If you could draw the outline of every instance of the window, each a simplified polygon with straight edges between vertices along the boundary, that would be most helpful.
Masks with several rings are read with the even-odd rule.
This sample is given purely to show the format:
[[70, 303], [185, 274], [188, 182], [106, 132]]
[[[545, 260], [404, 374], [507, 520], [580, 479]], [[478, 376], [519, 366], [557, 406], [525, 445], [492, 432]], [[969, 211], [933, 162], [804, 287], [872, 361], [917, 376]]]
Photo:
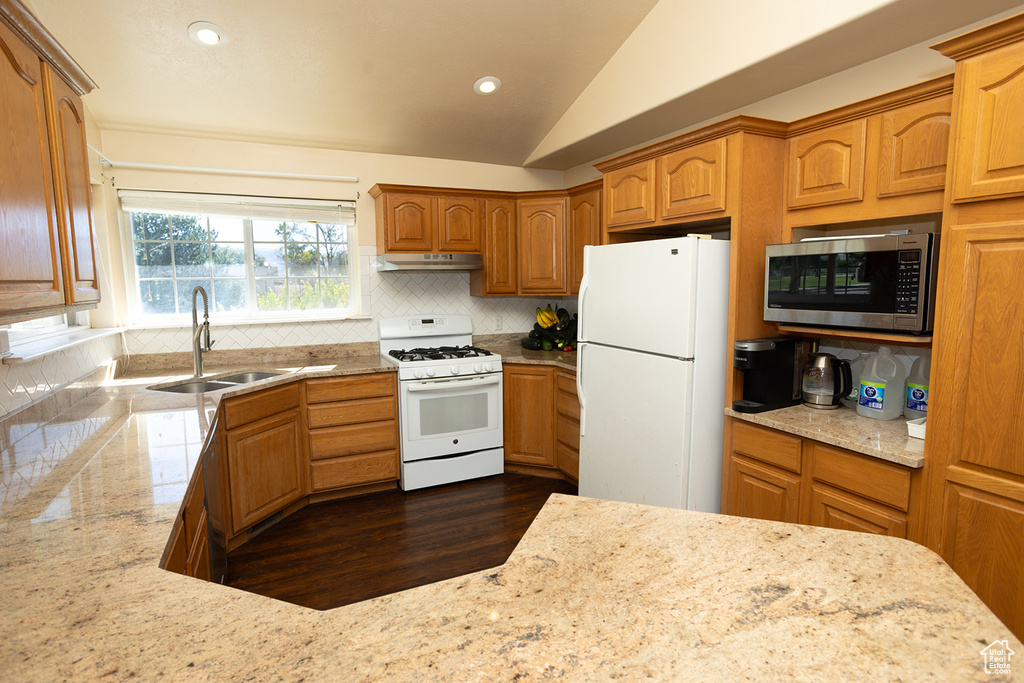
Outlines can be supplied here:
[[210, 310], [231, 319], [275, 320], [353, 316], [358, 313], [358, 259], [349, 256], [356, 243], [354, 202], [321, 202], [242, 197], [120, 191], [122, 206], [128, 216], [133, 258], [135, 318], [139, 320], [179, 317], [191, 312], [193, 288], [201, 285], [210, 296]]

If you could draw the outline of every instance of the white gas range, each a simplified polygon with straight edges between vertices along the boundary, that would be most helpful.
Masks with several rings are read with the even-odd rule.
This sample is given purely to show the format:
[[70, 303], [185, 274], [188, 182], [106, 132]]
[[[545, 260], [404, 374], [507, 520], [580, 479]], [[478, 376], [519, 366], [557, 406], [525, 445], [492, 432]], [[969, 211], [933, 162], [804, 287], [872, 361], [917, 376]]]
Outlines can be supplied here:
[[472, 346], [472, 326], [470, 317], [459, 315], [389, 317], [379, 321], [380, 351], [383, 360], [398, 367], [401, 465], [400, 487], [409, 490], [503, 473], [502, 369], [500, 356]]

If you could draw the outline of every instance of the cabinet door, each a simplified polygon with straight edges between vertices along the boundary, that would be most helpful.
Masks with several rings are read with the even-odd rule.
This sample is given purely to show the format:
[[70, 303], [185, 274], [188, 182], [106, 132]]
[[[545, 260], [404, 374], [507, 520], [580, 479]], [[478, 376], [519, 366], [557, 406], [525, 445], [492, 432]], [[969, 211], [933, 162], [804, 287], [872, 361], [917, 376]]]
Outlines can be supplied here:
[[799, 522], [800, 478], [786, 471], [743, 458], [733, 454], [731, 459], [730, 476], [729, 514], [752, 518], [795, 523]]
[[945, 185], [947, 159], [949, 146], [952, 99], [951, 95], [889, 111], [880, 115], [880, 131], [877, 196], [882, 197], [904, 195], [943, 190]]
[[1024, 440], [1021, 436], [1024, 410], [1019, 389], [1024, 385], [1024, 355], [1020, 353], [1024, 330], [1024, 283], [1019, 275], [1024, 271], [1024, 221], [981, 225], [953, 225], [945, 228], [933, 358], [933, 392], [930, 402], [926, 450], [929, 466], [929, 519], [939, 526], [929, 529], [932, 543], [938, 540], [939, 553], [1016, 635], [1024, 634]]
[[956, 85], [958, 96], [958, 114], [953, 166], [952, 203], [988, 198], [1024, 195], [1024, 68], [1024, 42], [1017, 42], [965, 60], [957, 64]]
[[431, 252], [437, 250], [435, 237], [437, 230], [433, 197], [415, 194], [385, 194], [384, 200], [385, 204], [384, 216], [385, 222], [385, 248], [390, 251]]
[[660, 206], [662, 219], [669, 220], [726, 210], [726, 174], [727, 142], [726, 137], [713, 141], [667, 155], [659, 160], [660, 175], [662, 190]]
[[791, 209], [826, 205], [863, 200], [864, 195], [866, 135], [867, 119], [854, 121], [799, 135], [788, 140], [787, 147], [787, 206]]
[[656, 161], [652, 159], [608, 172], [603, 177], [604, 221], [607, 229], [654, 222], [656, 215]]
[[227, 453], [232, 531], [237, 534], [301, 498], [304, 493], [302, 436], [300, 426], [300, 414], [296, 408], [279, 415], [261, 420], [227, 432]]
[[485, 200], [485, 239], [484, 294], [517, 294], [517, 251], [516, 228], [516, 202], [511, 199], [489, 199]]
[[519, 200], [517, 207], [519, 222], [519, 291], [523, 294], [565, 294], [568, 290], [568, 282], [566, 262], [566, 222], [567, 198], [539, 198]]
[[810, 523], [817, 526], [906, 538], [907, 528], [907, 515], [854, 495], [814, 483], [812, 487], [811, 496]]
[[601, 193], [599, 189], [570, 197], [569, 230], [569, 236], [570, 294], [578, 295], [583, 274], [583, 251], [585, 246], [600, 244], [601, 234], [601, 212], [600, 205]]
[[438, 212], [438, 251], [445, 252], [478, 253], [482, 252], [481, 201], [475, 198], [442, 196], [437, 198]]
[[91, 217], [90, 186], [83, 105], [79, 96], [48, 67], [44, 67], [44, 83], [48, 90], [47, 113], [51, 136], [51, 157], [54, 170], [54, 186], [60, 227], [59, 242], [62, 255], [63, 279], [66, 304], [71, 305], [99, 302], [100, 296]]
[[507, 365], [504, 370], [504, 438], [505, 460], [509, 462], [550, 467], [554, 466], [555, 435], [554, 382], [553, 368], [541, 366]]
[[58, 230], [47, 130], [41, 62], [34, 52], [4, 25], [0, 23], [0, 126], [5, 132], [0, 138], [0, 315], [64, 306], [65, 299], [62, 288]]

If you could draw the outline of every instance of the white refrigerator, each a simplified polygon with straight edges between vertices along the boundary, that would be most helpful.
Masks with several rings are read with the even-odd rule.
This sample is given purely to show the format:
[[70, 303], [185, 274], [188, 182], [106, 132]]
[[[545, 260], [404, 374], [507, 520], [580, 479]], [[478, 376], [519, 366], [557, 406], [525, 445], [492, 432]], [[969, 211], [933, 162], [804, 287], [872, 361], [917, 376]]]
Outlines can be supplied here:
[[726, 372], [729, 269], [729, 242], [693, 236], [584, 248], [584, 274], [579, 296], [577, 387], [581, 412], [579, 491], [581, 496], [710, 512], [720, 512]]

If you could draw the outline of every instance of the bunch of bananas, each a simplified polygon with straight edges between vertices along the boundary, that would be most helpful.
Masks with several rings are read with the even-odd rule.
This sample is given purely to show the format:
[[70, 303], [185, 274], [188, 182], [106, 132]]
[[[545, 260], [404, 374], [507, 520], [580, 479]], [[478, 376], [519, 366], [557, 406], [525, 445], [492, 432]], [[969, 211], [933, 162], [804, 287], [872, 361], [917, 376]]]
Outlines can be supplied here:
[[563, 308], [559, 308], [556, 312], [549, 303], [546, 309], [536, 308], [536, 322], [528, 336], [521, 339], [521, 346], [526, 349], [549, 351], [559, 349], [566, 351], [570, 351], [574, 349], [576, 342], [578, 320], [576, 315], [572, 316]]
[[537, 322], [541, 327], [546, 329], [551, 327], [558, 323], [559, 319], [555, 309], [554, 311], [549, 303], [546, 309], [542, 309], [538, 306], [536, 309], [536, 318]]

